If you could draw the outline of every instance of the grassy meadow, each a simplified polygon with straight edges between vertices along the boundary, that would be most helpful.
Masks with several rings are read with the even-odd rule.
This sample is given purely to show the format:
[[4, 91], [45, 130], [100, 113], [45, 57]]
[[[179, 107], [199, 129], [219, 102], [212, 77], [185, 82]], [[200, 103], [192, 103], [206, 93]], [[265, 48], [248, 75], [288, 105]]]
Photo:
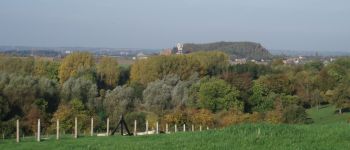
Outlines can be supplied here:
[[242, 149], [265, 149], [270, 150], [274, 149], [279, 150], [285, 149], [287, 150], [310, 149], [322, 149], [326, 150], [335, 149], [350, 149], [350, 126], [346, 123], [336, 123], [323, 125], [318, 124], [308, 125], [281, 125], [259, 124], [245, 124], [233, 126], [223, 129], [191, 133], [191, 132], [162, 135], [155, 135], [131, 137], [123, 137], [119, 136], [107, 137], [83, 137], [76, 139], [66, 137], [58, 141], [52, 139], [40, 142], [35, 142], [33, 138], [24, 140], [17, 144], [14, 139], [10, 140], [1, 141], [0, 148], [4, 150], [19, 149], [32, 149], [41, 150], [56, 149], [102, 149], [106, 150], [113, 149], [148, 149], [152, 150], [159, 149]]
[[36, 142], [34, 137], [22, 139], [21, 143], [16, 143], [14, 139], [0, 140], [0, 150], [23, 149], [34, 149], [38, 150], [59, 149], [101, 149], [105, 150], [114, 149], [148, 149], [152, 150], [159, 149], [235, 149], [248, 149], [287, 150], [322, 149], [326, 150], [337, 149], [350, 149], [350, 126], [346, 121], [349, 117], [348, 113], [340, 115], [336, 113], [334, 106], [324, 106], [318, 110], [313, 108], [308, 111], [309, 116], [315, 120], [313, 124], [294, 125], [280, 124], [282, 125], [262, 124], [245, 124], [235, 125], [227, 128], [198, 132], [179, 132], [175, 134], [167, 134], [130, 137], [125, 136], [95, 137], [81, 137], [75, 140], [71, 136], [62, 138], [61, 140], [57, 141], [54, 136], [41, 142]]

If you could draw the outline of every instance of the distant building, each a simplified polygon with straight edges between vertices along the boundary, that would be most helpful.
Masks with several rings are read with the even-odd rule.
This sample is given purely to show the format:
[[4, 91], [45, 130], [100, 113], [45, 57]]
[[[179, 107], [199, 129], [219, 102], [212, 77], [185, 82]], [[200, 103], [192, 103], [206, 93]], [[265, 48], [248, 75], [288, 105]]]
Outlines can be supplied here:
[[168, 48], [169, 49], [165, 49], [160, 52], [160, 55], [163, 55], [168, 56], [172, 54], [172, 49]]
[[132, 58], [135, 59], [139, 59], [137, 60], [146, 59], [148, 58], [148, 56], [141, 52], [137, 54], [136, 57]]
[[230, 63], [232, 64], [244, 64], [248, 61], [247, 60], [246, 58], [242, 58], [240, 59], [233, 59], [235, 60]]
[[122, 51], [118, 53], [120, 53], [120, 56], [128, 56], [129, 54], [129, 52]]
[[335, 58], [330, 58], [323, 61], [324, 66], [325, 65], [327, 65], [336, 60]]
[[177, 50], [178, 50], [176, 54], [183, 54], [183, 44], [179, 43], [177, 45]]
[[285, 60], [283, 60], [283, 63], [286, 64], [301, 64], [303, 62], [304, 58], [305, 57], [300, 56], [299, 57], [289, 58]]

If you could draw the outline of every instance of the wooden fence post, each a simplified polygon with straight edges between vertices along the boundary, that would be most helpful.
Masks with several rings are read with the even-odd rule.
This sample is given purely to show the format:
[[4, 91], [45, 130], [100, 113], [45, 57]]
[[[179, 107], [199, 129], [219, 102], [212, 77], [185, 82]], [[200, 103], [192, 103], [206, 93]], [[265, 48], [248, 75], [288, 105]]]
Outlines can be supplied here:
[[90, 133], [92, 137], [94, 133], [94, 121], [92, 116], [91, 121], [91, 131], [90, 132], [92, 133]]
[[20, 141], [19, 136], [19, 121], [17, 118], [16, 125], [16, 142], [18, 143]]
[[166, 123], [166, 133], [169, 133], [168, 127], [168, 123]]
[[75, 125], [74, 138], [77, 138], [78, 136], [78, 130], [77, 127], [78, 129], [77, 125], [78, 127], [77, 122], [77, 117], [75, 117]]
[[202, 131], [202, 125], [200, 125], [200, 131]]
[[40, 119], [38, 119], [37, 128], [37, 141], [40, 142], [40, 133], [41, 135], [40, 130]]
[[183, 124], [183, 132], [186, 132], [186, 126], [187, 125]]
[[57, 119], [56, 126], [56, 139], [59, 140], [59, 133], [60, 135], [59, 130], [59, 119]]
[[209, 130], [209, 127], [207, 125], [207, 130]]
[[157, 120], [156, 125], [156, 134], [159, 134], [159, 124]]
[[174, 130], [175, 134], [177, 131], [177, 125], [175, 124], [174, 128], [175, 132]]
[[137, 120], [134, 120], [134, 136], [137, 136]]
[[192, 123], [192, 132], [194, 132], [194, 125]]
[[148, 134], [148, 120], [146, 120], [146, 134]]
[[107, 132], [106, 133], [108, 137], [109, 135], [109, 118], [107, 118]]

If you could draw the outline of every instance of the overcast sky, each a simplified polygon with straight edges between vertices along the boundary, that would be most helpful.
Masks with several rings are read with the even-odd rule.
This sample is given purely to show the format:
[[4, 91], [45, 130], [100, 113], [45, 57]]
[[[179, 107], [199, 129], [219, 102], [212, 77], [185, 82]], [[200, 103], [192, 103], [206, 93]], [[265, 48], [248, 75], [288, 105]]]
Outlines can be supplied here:
[[178, 42], [190, 42], [199, 43], [221, 41], [251, 41], [258, 42], [270, 49], [314, 50], [343, 51], [350, 51], [350, 0], [0, 0], [0, 45], [49, 46], [73, 46], [127, 48], [161, 48], [172, 47]]

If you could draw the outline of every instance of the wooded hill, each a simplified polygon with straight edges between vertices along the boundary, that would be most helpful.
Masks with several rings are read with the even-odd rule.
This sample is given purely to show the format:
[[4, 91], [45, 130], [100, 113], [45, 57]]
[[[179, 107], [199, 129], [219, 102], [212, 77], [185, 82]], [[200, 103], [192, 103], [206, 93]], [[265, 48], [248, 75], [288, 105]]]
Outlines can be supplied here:
[[188, 43], [184, 44], [184, 48], [183, 48], [185, 53], [189, 53], [199, 51], [222, 51], [230, 55], [231, 59], [238, 58], [243, 58], [256, 59], [258, 60], [271, 58], [272, 55], [270, 54], [268, 50], [261, 45], [262, 44], [251, 42], [217, 42], [213, 43], [197, 44], [192, 43]]

